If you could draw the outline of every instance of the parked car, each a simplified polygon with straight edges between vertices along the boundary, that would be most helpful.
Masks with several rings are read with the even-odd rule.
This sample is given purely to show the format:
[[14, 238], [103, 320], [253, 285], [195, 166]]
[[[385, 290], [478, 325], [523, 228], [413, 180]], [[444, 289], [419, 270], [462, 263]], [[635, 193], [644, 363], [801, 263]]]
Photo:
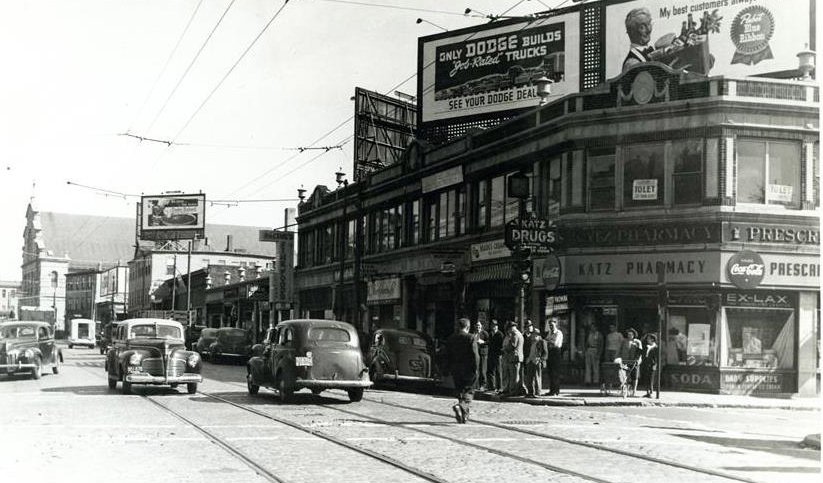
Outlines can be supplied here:
[[253, 344], [251, 332], [247, 330], [230, 327], [223, 327], [216, 330], [215, 340], [209, 345], [208, 352], [212, 361], [216, 362], [225, 357], [248, 359], [251, 355], [251, 349]]
[[264, 343], [253, 345], [252, 355], [247, 364], [247, 386], [249, 394], [256, 394], [261, 386], [278, 390], [281, 401], [287, 402], [294, 392], [307, 387], [316, 395], [326, 389], [337, 388], [346, 390], [351, 401], [355, 402], [362, 399], [364, 389], [372, 385], [368, 377], [368, 369], [364, 362], [357, 334], [353, 326], [344, 322], [325, 320], [289, 320], [281, 323], [267, 332]]
[[171, 320], [144, 318], [124, 320], [113, 328], [112, 345], [108, 350], [105, 365], [108, 376], [108, 387], [113, 390], [119, 380], [122, 384], [122, 394], [129, 394], [133, 384], [169, 385], [173, 388], [186, 383], [188, 394], [196, 393], [198, 383], [202, 382], [201, 369], [202, 365], [200, 356], [195, 352], [186, 350], [184, 344], [184, 330], [181, 323]]
[[438, 382], [438, 373], [435, 363], [434, 343], [429, 336], [418, 331], [403, 329], [386, 328], [377, 330], [372, 336], [366, 358], [369, 369], [370, 379], [376, 384], [387, 381], [418, 383], [422, 383], [432, 386]]
[[191, 324], [185, 327], [185, 338], [186, 348], [190, 350], [195, 350], [195, 346], [201, 335], [203, 329], [208, 328], [204, 325]]
[[69, 321], [70, 329], [68, 339], [68, 346], [70, 349], [76, 346], [85, 346], [93, 349], [96, 342], [94, 337], [96, 330], [96, 321], [89, 319], [77, 318]]
[[219, 329], [213, 328], [205, 328], [201, 330], [199, 338], [192, 349], [200, 354], [205, 359], [209, 359], [210, 355], [209, 351], [211, 344], [216, 341], [217, 331]]
[[62, 353], [55, 343], [53, 330], [49, 323], [33, 321], [17, 321], [13, 322], [0, 323], [0, 374], [12, 374], [22, 372], [29, 372], [33, 379], [40, 379], [44, 367], [51, 367], [53, 373], [58, 374], [63, 358]]

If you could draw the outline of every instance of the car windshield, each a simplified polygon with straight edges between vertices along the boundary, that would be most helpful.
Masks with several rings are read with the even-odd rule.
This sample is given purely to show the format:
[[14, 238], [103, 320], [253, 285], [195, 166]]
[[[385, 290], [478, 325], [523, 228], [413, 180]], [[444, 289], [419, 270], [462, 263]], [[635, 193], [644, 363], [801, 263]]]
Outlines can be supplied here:
[[36, 327], [28, 325], [11, 325], [9, 326], [5, 326], [0, 328], [0, 339], [7, 338], [35, 338], [36, 332]]
[[215, 329], [203, 329], [201, 333], [200, 337], [204, 339], [215, 338], [216, 336], [217, 330]]
[[169, 325], [151, 324], [141, 324], [130, 327], [129, 338], [151, 338], [174, 339], [182, 339], [182, 333], [179, 327]]
[[310, 340], [320, 343], [325, 342], [350, 342], [351, 338], [349, 332], [343, 329], [331, 327], [314, 327], [310, 329], [308, 336]]
[[247, 340], [249, 335], [247, 331], [240, 329], [231, 329], [229, 330], [222, 330], [218, 332], [217, 338], [222, 341], [235, 342], [239, 342]]

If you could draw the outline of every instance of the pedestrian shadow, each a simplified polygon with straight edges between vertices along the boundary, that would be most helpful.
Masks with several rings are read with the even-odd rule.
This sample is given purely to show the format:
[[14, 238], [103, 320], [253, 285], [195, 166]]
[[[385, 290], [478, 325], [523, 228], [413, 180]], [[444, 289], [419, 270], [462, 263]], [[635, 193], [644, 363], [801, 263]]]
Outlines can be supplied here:
[[810, 467], [788, 466], [765, 466], [761, 467], [755, 466], [741, 466], [737, 467], [724, 467], [724, 469], [733, 471], [764, 472], [787, 473], [820, 473], [821, 469], [820, 467]]
[[783, 456], [819, 461], [820, 457], [820, 451], [800, 447], [800, 442], [793, 440], [767, 439], [749, 439], [703, 435], [677, 434], [673, 435], [694, 441], [710, 444], [720, 445], [725, 447], [755, 451], [761, 451]]
[[93, 396], [106, 395], [114, 391], [104, 385], [92, 385], [88, 386], [70, 386], [62, 387], [42, 388], [40, 392], [49, 393], [72, 393], [76, 395], [87, 396]]

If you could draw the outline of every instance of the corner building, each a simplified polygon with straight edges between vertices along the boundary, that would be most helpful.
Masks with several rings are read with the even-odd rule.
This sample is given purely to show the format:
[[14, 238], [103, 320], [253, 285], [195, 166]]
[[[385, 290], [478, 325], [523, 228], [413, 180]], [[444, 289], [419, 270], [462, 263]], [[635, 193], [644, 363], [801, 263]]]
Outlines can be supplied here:
[[693, 76], [657, 63], [646, 63], [583, 93], [567, 95], [488, 130], [478, 130], [435, 148], [417, 140], [407, 149], [404, 162], [377, 172], [360, 182], [331, 192], [320, 186], [299, 208], [299, 248], [296, 281], [301, 315], [333, 316], [354, 322], [364, 333], [376, 327], [397, 326], [422, 330], [441, 340], [452, 331], [454, 317], [465, 315], [480, 321], [514, 319], [518, 292], [513, 280], [511, 252], [503, 245], [505, 223], [517, 217], [519, 200], [508, 196], [506, 178], [524, 172], [531, 181], [526, 210], [556, 223], [560, 241], [554, 250], [561, 266], [558, 284], [548, 259], [535, 259], [526, 304], [529, 315], [542, 329], [548, 316], [558, 316], [564, 336], [564, 384], [582, 383], [586, 331], [635, 328], [642, 335], [662, 331], [663, 389], [743, 394], [819, 394], [818, 349], [820, 336], [819, 89], [815, 82], [750, 77], [742, 78]]

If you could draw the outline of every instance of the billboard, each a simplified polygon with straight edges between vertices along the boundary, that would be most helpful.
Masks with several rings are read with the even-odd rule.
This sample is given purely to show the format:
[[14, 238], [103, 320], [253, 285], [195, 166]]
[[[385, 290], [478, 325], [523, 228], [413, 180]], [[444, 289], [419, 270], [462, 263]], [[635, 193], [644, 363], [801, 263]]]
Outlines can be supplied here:
[[535, 80], [545, 75], [554, 81], [550, 100], [579, 90], [580, 57], [579, 13], [575, 11], [555, 16], [490, 23], [479, 27], [444, 33], [420, 38], [418, 42], [418, 97], [420, 104], [422, 123], [537, 107], [540, 101]]
[[139, 238], [145, 240], [168, 240], [202, 238], [204, 234], [205, 224], [205, 194], [165, 194], [161, 195], [142, 196], [138, 211], [139, 225]]
[[415, 135], [417, 108], [416, 104], [357, 87], [355, 93], [355, 120], [354, 181], [359, 183], [370, 173], [399, 162], [405, 150]]
[[[606, 78], [614, 78], [637, 61], [656, 60], [674, 67], [713, 76], [743, 77], [796, 69], [798, 64], [797, 53], [807, 48], [811, 38], [810, 0], [801, 0], [789, 2], [774, 0], [684, 0], [673, 4], [639, 0], [606, 5], [605, 47], [606, 51]], [[637, 9], [645, 8], [651, 22], [650, 35], [626, 27], [627, 15], [633, 11], [633, 24], [646, 22]], [[629, 30], [633, 30], [634, 42], [630, 38]]]

